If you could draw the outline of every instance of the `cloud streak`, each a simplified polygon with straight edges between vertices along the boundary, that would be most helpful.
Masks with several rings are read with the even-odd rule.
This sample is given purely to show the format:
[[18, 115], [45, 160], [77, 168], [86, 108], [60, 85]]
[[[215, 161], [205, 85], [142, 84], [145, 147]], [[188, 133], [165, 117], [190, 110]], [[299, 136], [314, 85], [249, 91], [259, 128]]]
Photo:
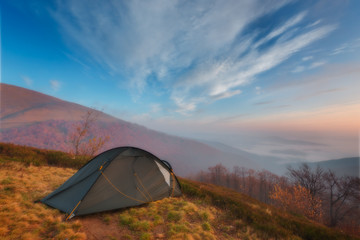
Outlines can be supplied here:
[[26, 85], [30, 87], [31, 85], [32, 87], [33, 81], [30, 77], [26, 76], [21, 76]]
[[52, 90], [56, 92], [60, 90], [61, 86], [62, 85], [60, 81], [56, 80], [50, 80], [50, 85]]
[[76, 1], [59, 1], [52, 14], [61, 27], [70, 42], [80, 45], [82, 49], [111, 73], [125, 79], [130, 90], [140, 95], [149, 90], [149, 81], [154, 81], [156, 86], [163, 88], [177, 108], [177, 113], [186, 114], [196, 111], [199, 105], [241, 94], [241, 87], [252, 82], [260, 74], [274, 68], [305, 47], [327, 35], [337, 27], [330, 25], [320, 26], [320, 22], [309, 29], [304, 21], [307, 15], [306, 10], [291, 16], [265, 33], [259, 28], [246, 32], [248, 26], [266, 15], [275, 14], [278, 9], [285, 5], [290, 1], [225, 1], [195, 1], [183, 2], [157, 0], [144, 2], [138, 1], [124, 2], [110, 1], [105, 4], [89, 0], [86, 6]]

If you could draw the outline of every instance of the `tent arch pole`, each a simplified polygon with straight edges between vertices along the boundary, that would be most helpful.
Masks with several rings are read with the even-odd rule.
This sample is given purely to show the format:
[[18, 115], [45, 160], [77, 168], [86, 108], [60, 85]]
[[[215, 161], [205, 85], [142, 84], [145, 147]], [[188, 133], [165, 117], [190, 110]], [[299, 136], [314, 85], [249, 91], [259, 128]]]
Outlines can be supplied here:
[[[80, 203], [81, 203], [91, 189], [92, 187], [97, 181], [101, 175], [102, 174], [99, 174], [93, 183], [89, 188], [87, 191], [82, 197], [79, 202], [73, 210], [68, 216], [66, 219], [67, 221], [71, 215], [74, 214], [74, 217], [76, 212], [77, 211], [75, 211]], [[113, 160], [108, 160], [104, 163], [103, 163], [98, 170], [99, 171], [101, 172], [101, 170], [104, 166], [105, 165], [106, 165], [105, 168], [109, 165], [109, 161], [110, 162]], [[96, 171], [97, 170], [93, 171], [96, 172]]]
[[[150, 201], [153, 201], [153, 198], [152, 197], [142, 183], [142, 182], [136, 172], [135, 169], [134, 165], [135, 163], [138, 159], [138, 157], [135, 157], [135, 158], [132, 163], [131, 166], [133, 174], [136, 178], [138, 182], [139, 182], [141, 187], [142, 187], [146, 194], [145, 194], [138, 188], [137, 189], [143, 196], [145, 195], [145, 197], [149, 202], [148, 196], [147, 198], [147, 194], [150, 198]], [[154, 161], [155, 161], [155, 159], [151, 159]], [[135, 180], [135, 183], [137, 186], [136, 182]]]
[[[76, 216], [114, 209], [137, 205], [168, 197], [178, 196], [182, 195], [181, 186], [169, 163], [160, 159], [154, 155], [145, 150], [134, 147], [118, 147], [106, 151], [93, 158], [84, 165], [66, 182], [52, 193], [42, 199], [41, 202], [66, 213], [66, 221]], [[116, 196], [117, 201], [124, 201], [124, 204], [118, 204], [115, 200], [111, 200], [109, 206], [102, 206], [101, 201], [107, 201], [106, 197], [98, 202], [95, 201], [98, 192], [101, 187], [106, 187], [109, 192], [108, 200], [112, 195]], [[115, 175], [123, 171], [128, 180], [122, 180], [121, 175]], [[160, 179], [159, 170], [165, 179], [165, 183]], [[117, 163], [118, 160], [131, 161], [127, 163]], [[94, 200], [98, 205], [94, 206]], [[122, 187], [125, 183], [127, 188]], [[106, 168], [112, 165], [109, 170]], [[128, 166], [122, 169], [121, 166]], [[143, 157], [147, 163], [143, 162]], [[147, 169], [151, 169], [151, 174]], [[103, 178], [99, 179], [102, 174]], [[158, 188], [152, 189], [156, 186]], [[156, 163], [157, 169], [154, 163]]]

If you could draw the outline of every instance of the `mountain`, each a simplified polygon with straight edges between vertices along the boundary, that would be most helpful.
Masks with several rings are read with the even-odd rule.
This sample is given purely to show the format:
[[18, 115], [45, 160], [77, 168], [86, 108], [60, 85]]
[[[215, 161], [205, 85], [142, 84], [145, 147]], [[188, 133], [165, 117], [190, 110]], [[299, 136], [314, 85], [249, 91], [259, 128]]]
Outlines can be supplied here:
[[302, 164], [306, 163], [310, 168], [315, 169], [319, 166], [321, 168], [325, 171], [330, 170], [336, 173], [337, 176], [346, 176], [359, 177], [360, 175], [360, 158], [358, 157], [350, 157], [348, 158], [334, 159], [330, 160], [311, 162], [301, 162], [290, 164], [285, 164], [284, 163], [283, 168], [291, 167], [295, 169], [299, 168]]
[[[7, 84], [0, 83], [1, 102], [0, 121], [1, 122], [0, 141], [48, 149], [52, 149], [65, 151], [69, 150], [68, 137], [71, 128], [90, 109], [81, 105], [69, 102], [27, 89]], [[260, 168], [257, 164], [249, 158], [235, 153], [222, 150], [194, 140], [173, 136], [146, 128], [142, 126], [121, 120], [101, 112], [97, 112], [99, 117], [94, 127], [94, 134], [110, 136], [110, 141], [106, 149], [119, 146], [133, 146], [145, 149], [161, 158], [170, 161], [178, 175], [186, 176], [220, 163], [229, 168], [235, 165], [243, 166], [249, 168]]]
[[349, 158], [344, 158], [331, 160], [323, 161], [308, 163], [308, 165], [314, 168], [318, 166], [324, 169], [329, 169], [335, 172], [337, 175], [342, 176], [350, 176], [359, 177], [360, 175], [359, 161], [359, 157], [353, 157]]
[[[14, 127], [19, 127], [38, 122], [42, 122], [48, 120], [80, 120], [83, 115], [89, 108], [73, 103], [69, 102], [34, 91], [19, 87], [2, 83], [1, 82], [0, 87], [1, 97], [0, 95], [1, 103], [0, 113], [1, 127], [2, 129], [6, 129]], [[116, 121], [115, 118], [103, 113], [99, 114], [99, 120], [107, 122]]]

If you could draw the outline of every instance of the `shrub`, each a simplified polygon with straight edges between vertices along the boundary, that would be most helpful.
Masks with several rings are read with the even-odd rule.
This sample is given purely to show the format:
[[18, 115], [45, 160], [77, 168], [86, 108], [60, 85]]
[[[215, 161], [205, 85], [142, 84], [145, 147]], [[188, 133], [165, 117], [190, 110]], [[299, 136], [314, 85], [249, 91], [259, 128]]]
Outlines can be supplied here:
[[105, 224], [109, 225], [111, 220], [111, 219], [109, 215], [105, 215], [104, 217], [103, 215], [103, 220], [105, 223]]
[[180, 220], [181, 220], [182, 217], [180, 212], [178, 211], [169, 211], [168, 216], [167, 214], [167, 218], [169, 221], [178, 222]]
[[140, 237], [140, 240], [150, 240], [151, 238], [151, 234], [149, 233], [142, 233]]
[[133, 217], [132, 217], [128, 215], [121, 214], [119, 217], [119, 223], [122, 225], [129, 225], [133, 223], [134, 221]]
[[210, 231], [211, 229], [211, 227], [209, 223], [208, 222], [204, 222], [202, 225], [202, 229], [205, 231]]
[[205, 221], [209, 220], [209, 216], [208, 212], [205, 211], [200, 214], [201, 218]]
[[191, 232], [189, 228], [183, 224], [170, 224], [170, 227], [168, 233], [170, 236], [174, 235], [178, 233], [186, 233]]
[[148, 231], [150, 229], [150, 225], [149, 221], [137, 221], [131, 224], [130, 225], [130, 229], [136, 231]]
[[294, 186], [288, 189], [282, 187], [276, 184], [273, 191], [270, 195], [270, 198], [274, 200], [278, 206], [288, 211], [291, 211], [298, 214], [304, 215], [309, 218], [315, 220], [319, 221], [322, 217], [322, 203], [320, 199], [311, 195], [310, 191], [304, 187], [300, 186]]

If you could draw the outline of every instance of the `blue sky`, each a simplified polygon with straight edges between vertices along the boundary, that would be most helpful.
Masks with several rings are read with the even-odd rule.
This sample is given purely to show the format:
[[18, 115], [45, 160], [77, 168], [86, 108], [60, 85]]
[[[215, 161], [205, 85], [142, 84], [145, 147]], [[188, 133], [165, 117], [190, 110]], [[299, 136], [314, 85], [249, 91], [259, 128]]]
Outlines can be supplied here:
[[[165, 132], [182, 136], [220, 141], [249, 151], [280, 156], [290, 160], [302, 158], [309, 160], [358, 155], [359, 139], [359, 126], [355, 120], [359, 120], [360, 58], [359, 1], [161, 1], [34, 1], [1, 1], [1, 82], [29, 88], [66, 100], [97, 108], [117, 117]], [[295, 141], [309, 143], [306, 148]]]

